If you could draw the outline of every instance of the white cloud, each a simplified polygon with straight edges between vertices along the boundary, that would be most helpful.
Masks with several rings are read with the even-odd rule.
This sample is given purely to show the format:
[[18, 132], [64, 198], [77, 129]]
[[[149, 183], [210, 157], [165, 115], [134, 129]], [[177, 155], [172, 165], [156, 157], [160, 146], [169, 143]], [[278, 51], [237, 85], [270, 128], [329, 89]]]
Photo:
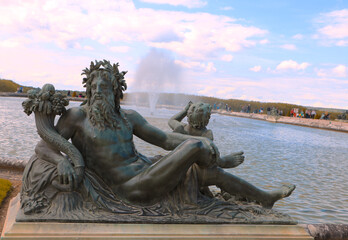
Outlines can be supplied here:
[[[171, 26], [175, 26], [177, 34], [184, 40], [179, 41], [163, 42], [152, 42], [150, 45], [157, 48], [164, 48], [175, 52], [187, 57], [190, 57], [198, 60], [202, 60], [209, 56], [216, 54], [216, 52], [223, 50], [229, 52], [237, 52], [244, 48], [255, 46], [257, 41], [248, 39], [264, 35], [267, 31], [252, 27], [245, 27], [239, 24], [232, 23], [234, 20], [228, 17], [212, 15], [205, 13], [200, 13], [198, 14], [184, 14], [186, 19], [186, 20], [181, 15], [177, 24], [170, 24]], [[183, 21], [187, 21], [184, 25]], [[190, 24], [186, 23], [190, 20]]]
[[348, 68], [344, 65], [340, 64], [333, 68], [327, 69], [318, 69], [316, 70], [317, 74], [317, 76], [322, 77], [337, 77], [341, 78], [346, 77], [348, 72]]
[[332, 41], [330, 42], [338, 46], [345, 46], [347, 45], [348, 33], [348, 9], [344, 9], [340, 10], [334, 11], [323, 14], [322, 14], [321, 18], [318, 20], [319, 24], [324, 25], [317, 30], [319, 35], [319, 37], [330, 40]]
[[140, 0], [140, 1], [149, 3], [160, 4], [167, 4], [175, 6], [184, 6], [190, 8], [198, 8], [203, 7], [208, 4], [207, 3], [206, 1], [198, 0], [174, 0], [176, 1], [170, 0]]
[[[219, 97], [217, 98], [228, 99], [235, 98], [235, 93], [236, 87], [230, 86], [225, 87], [213, 86], [203, 86], [202, 85], [201, 90], [198, 91], [197, 94], [201, 95]], [[216, 81], [219, 82], [219, 80]], [[218, 85], [220, 85], [219, 83]]]
[[302, 40], [304, 36], [301, 34], [297, 34], [293, 36], [292, 37], [292, 38], [298, 40]]
[[212, 90], [216, 87], [210, 86], [205, 86], [204, 88], [198, 91], [198, 94], [203, 95], [207, 95], [211, 94]]
[[229, 6], [225, 6], [227, 7], [221, 7], [220, 10], [229, 11], [229, 10], [233, 10], [233, 7]]
[[[13, 80], [20, 83], [37, 87], [41, 87], [45, 83], [49, 82], [55, 85], [57, 89], [66, 89], [67, 87], [71, 89], [82, 89], [82, 78], [80, 74], [85, 67], [90, 65], [90, 57], [71, 56], [66, 51], [59, 52], [44, 50], [37, 48], [27, 48], [20, 46], [13, 48], [0, 48], [0, 52], [6, 56], [6, 58], [0, 58], [0, 66], [2, 66], [4, 70], [2, 73], [4, 78]], [[31, 83], [26, 84], [28, 81]]]
[[297, 49], [295, 45], [293, 44], [283, 44], [285, 45], [281, 45], [280, 47], [287, 50], [296, 50]]
[[86, 50], [91, 50], [89, 51], [94, 50], [94, 48], [90, 46], [86, 45], [82, 48]]
[[111, 51], [116, 52], [124, 53], [128, 52], [130, 48], [127, 46], [114, 46], [110, 47], [110, 49]]
[[222, 89], [219, 89], [217, 92], [218, 95], [225, 95], [235, 91], [236, 89], [236, 87], [226, 87]]
[[213, 62], [204, 63], [195, 61], [187, 62], [182, 61], [178, 60], [175, 60], [175, 63], [179, 65], [184, 68], [189, 69], [200, 72], [203, 70], [205, 72], [216, 72], [216, 69]]
[[1, 47], [10, 48], [14, 48], [18, 46], [20, 44], [15, 40], [7, 39], [9, 40], [6, 40], [0, 41], [0, 45]]
[[346, 77], [347, 75], [347, 67], [343, 65], [339, 65], [337, 66], [332, 70], [335, 75], [335, 76], [340, 77]]
[[[183, 56], [194, 58], [198, 60], [206, 60], [220, 51], [233, 52], [239, 51], [244, 48], [252, 47], [259, 43], [258, 38], [264, 36], [268, 31], [252, 26], [244, 26], [238, 23], [231, 17], [200, 12], [191, 13], [179, 11], [169, 11], [144, 8], [137, 9], [131, 0], [110, 1], [106, 0], [95, 1], [90, 0], [63, 1], [58, 4], [54, 1], [39, 0], [34, 2], [20, 1], [11, 1], [0, 7], [0, 15], [3, 19], [0, 23], [0, 34], [3, 38], [6, 35], [17, 36], [27, 36], [27, 43], [45, 43], [54, 44], [63, 49], [70, 49], [76, 42], [83, 46], [82, 41], [86, 39], [98, 43], [112, 45], [122, 42], [125, 44], [139, 42], [148, 46], [167, 49]], [[178, 3], [186, 4], [203, 3], [203, 1], [182, 1]]]
[[317, 74], [317, 76], [322, 77], [327, 77], [328, 75], [328, 71], [323, 69], [318, 69], [320, 70], [316, 70]]
[[227, 55], [223, 55], [221, 58], [222, 62], [223, 61], [229, 62], [233, 60], [233, 56], [229, 54], [225, 54]]
[[[94, 48], [90, 46], [86, 45], [84, 46], [80, 46], [82, 45], [78, 42], [76, 42], [73, 44], [73, 48], [78, 49], [82, 49], [90, 51], [95, 49]], [[66, 45], [65, 48], [67, 47]]]
[[76, 42], [75, 42], [73, 46], [73, 47], [77, 49], [81, 49], [82, 48], [80, 43]]
[[259, 72], [261, 70], [261, 66], [255, 66], [251, 68], [248, 70], [255, 72]]
[[341, 79], [330, 78], [308, 77], [303, 75], [290, 77], [286, 76], [256, 79], [242, 78], [231, 76], [224, 78], [218, 78], [214, 73], [214, 84], [207, 84], [208, 74], [201, 74], [199, 78], [193, 76], [185, 81], [185, 89], [190, 93], [227, 99], [231, 98], [238, 99], [252, 100], [266, 102], [273, 102], [296, 103], [302, 105], [313, 106], [314, 103], [321, 102], [322, 106], [330, 106], [338, 108], [348, 108], [348, 97], [347, 92], [348, 82]]
[[215, 67], [213, 62], [208, 62], [208, 63], [205, 69], [206, 72], [216, 72], [217, 69]]
[[287, 61], [282, 61], [278, 66], [277, 64], [276, 70], [303, 70], [307, 68], [310, 64], [306, 62], [304, 62], [300, 64], [295, 61], [291, 60], [285, 60]]
[[267, 39], [263, 39], [258, 42], [261, 44], [265, 44], [269, 43], [269, 40]]
[[348, 40], [340, 40], [336, 42], [336, 45], [338, 46], [345, 47], [343, 46], [348, 46]]

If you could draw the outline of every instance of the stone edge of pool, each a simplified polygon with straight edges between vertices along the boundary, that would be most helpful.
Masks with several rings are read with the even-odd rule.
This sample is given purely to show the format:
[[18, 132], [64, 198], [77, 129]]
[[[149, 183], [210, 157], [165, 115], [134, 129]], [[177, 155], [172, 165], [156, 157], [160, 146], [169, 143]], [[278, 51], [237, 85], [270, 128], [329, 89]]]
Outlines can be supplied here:
[[317, 128], [321, 129], [338, 131], [343, 132], [348, 132], [348, 121], [330, 120], [314, 119], [298, 118], [294, 117], [278, 116], [274, 116], [263, 114], [248, 113], [236, 112], [228, 112], [224, 110], [214, 110], [213, 113], [217, 113], [223, 115], [237, 117], [249, 118], [257, 120], [261, 120], [275, 123], [279, 123], [295, 125], [307, 127]]

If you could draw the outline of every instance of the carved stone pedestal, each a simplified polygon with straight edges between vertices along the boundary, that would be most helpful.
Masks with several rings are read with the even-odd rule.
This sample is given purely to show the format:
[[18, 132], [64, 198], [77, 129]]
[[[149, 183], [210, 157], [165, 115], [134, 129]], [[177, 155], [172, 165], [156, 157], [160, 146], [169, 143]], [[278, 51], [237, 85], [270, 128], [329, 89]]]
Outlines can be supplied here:
[[289, 239], [308, 240], [313, 239], [303, 228], [297, 225], [282, 225], [230, 224], [137, 224], [93, 223], [70, 223], [48, 222], [16, 222], [15, 219], [20, 206], [18, 197], [11, 200], [4, 228], [1, 236], [3, 240], [12, 239], [98, 239], [191, 239], [246, 239], [250, 240], [263, 239]]

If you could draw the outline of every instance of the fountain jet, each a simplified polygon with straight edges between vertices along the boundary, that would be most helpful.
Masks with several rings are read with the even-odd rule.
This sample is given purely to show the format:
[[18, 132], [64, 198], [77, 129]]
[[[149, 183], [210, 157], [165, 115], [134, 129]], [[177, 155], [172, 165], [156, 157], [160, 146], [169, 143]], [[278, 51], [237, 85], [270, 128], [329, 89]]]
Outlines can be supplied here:
[[164, 50], [152, 48], [150, 51], [139, 63], [135, 76], [135, 90], [142, 92], [148, 92], [149, 106], [151, 115], [153, 115], [161, 92], [178, 92], [181, 84], [181, 77], [182, 71], [181, 66], [175, 63], [175, 59], [170, 52]]

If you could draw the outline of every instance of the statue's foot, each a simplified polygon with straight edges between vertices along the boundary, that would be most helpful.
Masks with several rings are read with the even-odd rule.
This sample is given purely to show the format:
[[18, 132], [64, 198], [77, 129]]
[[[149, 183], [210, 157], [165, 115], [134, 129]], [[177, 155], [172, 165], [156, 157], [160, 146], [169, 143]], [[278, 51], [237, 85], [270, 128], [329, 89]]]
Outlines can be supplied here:
[[223, 161], [217, 161], [218, 166], [222, 168], [234, 168], [238, 166], [244, 162], [244, 157], [242, 158], [230, 159]]
[[244, 162], [245, 157], [243, 156], [244, 152], [242, 151], [234, 153], [233, 153], [220, 158], [217, 161], [218, 166], [222, 168], [234, 168], [238, 166]]
[[261, 203], [262, 206], [266, 208], [272, 208], [275, 202], [279, 200], [287, 197], [291, 195], [294, 190], [295, 190], [296, 186], [292, 184], [288, 184], [290, 185], [283, 185], [280, 189], [272, 191], [269, 194], [271, 195], [270, 200], [265, 201]]

